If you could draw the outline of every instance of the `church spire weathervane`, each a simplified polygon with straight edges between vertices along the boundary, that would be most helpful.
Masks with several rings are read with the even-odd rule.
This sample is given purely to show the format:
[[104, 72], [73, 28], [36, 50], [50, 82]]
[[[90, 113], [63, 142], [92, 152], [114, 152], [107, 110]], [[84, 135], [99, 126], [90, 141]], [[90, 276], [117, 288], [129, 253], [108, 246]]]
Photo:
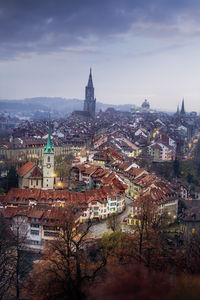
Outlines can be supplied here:
[[90, 66], [90, 72], [88, 81], [88, 85], [87, 86], [91, 88], [93, 88], [93, 84], [92, 75], [92, 69]]

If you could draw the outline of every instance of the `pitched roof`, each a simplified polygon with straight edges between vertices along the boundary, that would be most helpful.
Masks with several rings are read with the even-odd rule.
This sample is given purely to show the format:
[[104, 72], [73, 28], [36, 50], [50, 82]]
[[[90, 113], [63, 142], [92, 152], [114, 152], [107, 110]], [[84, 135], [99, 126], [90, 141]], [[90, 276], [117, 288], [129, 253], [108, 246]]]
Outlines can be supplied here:
[[35, 165], [35, 163], [30, 161], [28, 162], [20, 168], [17, 172], [18, 175], [21, 176], [25, 176]]
[[37, 167], [35, 167], [31, 173], [30, 176], [30, 178], [42, 178], [42, 174], [39, 168]]
[[[55, 226], [59, 225], [64, 224], [64, 220], [65, 220], [68, 213], [68, 209], [61, 207], [54, 207], [48, 208], [41, 210], [36, 209], [38, 208], [31, 207], [25, 206], [27, 207], [9, 207], [2, 209], [3, 216], [8, 220], [16, 216], [22, 215], [27, 217], [28, 218], [32, 218], [34, 219], [30, 221], [33, 222], [41, 222], [47, 226]], [[75, 218], [79, 216], [81, 212], [78, 209], [76, 213], [75, 211]], [[48, 219], [48, 223], [45, 222], [45, 219]], [[40, 220], [34, 220], [35, 218]]]
[[51, 142], [50, 127], [49, 129], [48, 136], [46, 145], [44, 149], [44, 153], [47, 154], [47, 153], [50, 154], [54, 154], [54, 148], [51, 143]]
[[123, 182], [118, 181], [116, 185], [108, 186], [103, 187], [95, 190], [90, 191], [88, 190], [82, 193], [66, 190], [53, 190], [31, 189], [22, 189], [14, 188], [9, 191], [6, 197], [5, 201], [7, 204], [11, 204], [27, 206], [30, 202], [30, 201], [34, 200], [37, 204], [47, 206], [55, 205], [61, 200], [65, 206], [70, 202], [74, 202], [81, 204], [88, 203], [94, 200], [99, 202], [104, 203], [108, 197], [120, 195], [124, 193], [124, 189]]
[[41, 210], [36, 209], [38, 208], [33, 208], [29, 211], [28, 216], [30, 218], [35, 218], [40, 219], [42, 216], [44, 212]]

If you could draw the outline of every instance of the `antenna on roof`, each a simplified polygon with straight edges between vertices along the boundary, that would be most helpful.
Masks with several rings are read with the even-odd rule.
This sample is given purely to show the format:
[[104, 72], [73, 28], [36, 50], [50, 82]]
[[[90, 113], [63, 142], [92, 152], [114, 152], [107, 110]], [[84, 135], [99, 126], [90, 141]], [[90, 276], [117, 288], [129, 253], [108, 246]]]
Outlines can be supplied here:
[[50, 111], [49, 109], [48, 116], [48, 120], [50, 126], [51, 117], [50, 115]]
[[48, 126], [50, 133], [51, 131], [51, 116], [50, 111], [49, 109], [48, 116]]

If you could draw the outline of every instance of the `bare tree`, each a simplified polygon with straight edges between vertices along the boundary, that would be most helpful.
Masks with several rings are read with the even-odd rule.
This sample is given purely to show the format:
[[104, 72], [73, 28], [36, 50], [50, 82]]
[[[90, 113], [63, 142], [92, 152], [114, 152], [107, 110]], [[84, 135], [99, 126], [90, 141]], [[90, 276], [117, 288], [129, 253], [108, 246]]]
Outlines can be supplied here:
[[55, 170], [58, 177], [59, 177], [61, 181], [62, 179], [63, 181], [64, 177], [69, 177], [70, 171], [72, 164], [73, 155], [70, 153], [71, 154], [64, 155], [60, 155], [56, 157], [55, 158]]
[[144, 264], [148, 267], [152, 267], [161, 270], [164, 266], [170, 262], [167, 257], [173, 257], [173, 253], [175, 252], [176, 244], [172, 241], [172, 245], [169, 245], [168, 226], [168, 220], [167, 216], [165, 212], [160, 212], [158, 204], [149, 195], [145, 195], [138, 198], [135, 204], [137, 207], [137, 212], [135, 215], [135, 225], [133, 225], [133, 233], [129, 236], [132, 241], [132, 247], [135, 257], [139, 262]]
[[[100, 246], [100, 245], [95, 244], [96, 249], [95, 255], [91, 256], [89, 251], [91, 243], [87, 237], [92, 224], [90, 221], [86, 223], [80, 223], [78, 216], [79, 211], [77, 209], [77, 205], [69, 204], [67, 208], [63, 211], [63, 218], [60, 235], [56, 240], [50, 242], [46, 248], [45, 252], [39, 264], [36, 264], [29, 280], [28, 287], [29, 299], [68, 299], [72, 300], [77, 299], [85, 299], [84, 286], [88, 281], [93, 280], [106, 264], [106, 258]], [[30, 292], [29, 286], [31, 286], [31, 290]]]
[[13, 267], [15, 263], [15, 253], [14, 240], [13, 236], [6, 223], [1, 213], [0, 216], [0, 299], [2, 299], [6, 296], [7, 292], [14, 282], [15, 274]]
[[20, 292], [23, 286], [23, 282], [26, 275], [30, 269], [30, 258], [28, 254], [24, 249], [25, 239], [26, 241], [26, 234], [24, 237], [20, 237], [19, 230], [21, 224], [17, 223], [15, 232], [12, 232], [2, 214], [0, 214], [0, 299], [16, 299], [16, 300], [20, 299]]
[[174, 247], [168, 246], [168, 236], [166, 228], [166, 223], [165, 214], [160, 212], [157, 204], [148, 196], [139, 197], [134, 206], [138, 208], [134, 211], [133, 225], [130, 225], [130, 232], [121, 232], [115, 231], [111, 234], [104, 235], [103, 242], [105, 249], [111, 259], [121, 264], [134, 263], [138, 262], [150, 268], [161, 270], [169, 263], [175, 251], [175, 243]]
[[115, 231], [119, 230], [119, 218], [117, 214], [112, 214], [108, 217], [107, 222], [107, 227], [113, 231]]

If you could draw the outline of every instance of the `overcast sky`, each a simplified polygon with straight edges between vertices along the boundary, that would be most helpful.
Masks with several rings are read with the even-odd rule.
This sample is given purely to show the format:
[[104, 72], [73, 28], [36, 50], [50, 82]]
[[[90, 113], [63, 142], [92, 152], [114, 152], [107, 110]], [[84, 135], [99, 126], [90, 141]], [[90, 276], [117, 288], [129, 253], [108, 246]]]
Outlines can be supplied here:
[[146, 97], [153, 108], [175, 110], [184, 96], [186, 111], [195, 110], [200, 112], [200, 0], [53, 0], [0, 0], [0, 99], [14, 99], [44, 96], [84, 99], [84, 87], [88, 81], [89, 70], [92, 66], [95, 95], [98, 101], [115, 104], [123, 104], [127, 103], [140, 105]]

